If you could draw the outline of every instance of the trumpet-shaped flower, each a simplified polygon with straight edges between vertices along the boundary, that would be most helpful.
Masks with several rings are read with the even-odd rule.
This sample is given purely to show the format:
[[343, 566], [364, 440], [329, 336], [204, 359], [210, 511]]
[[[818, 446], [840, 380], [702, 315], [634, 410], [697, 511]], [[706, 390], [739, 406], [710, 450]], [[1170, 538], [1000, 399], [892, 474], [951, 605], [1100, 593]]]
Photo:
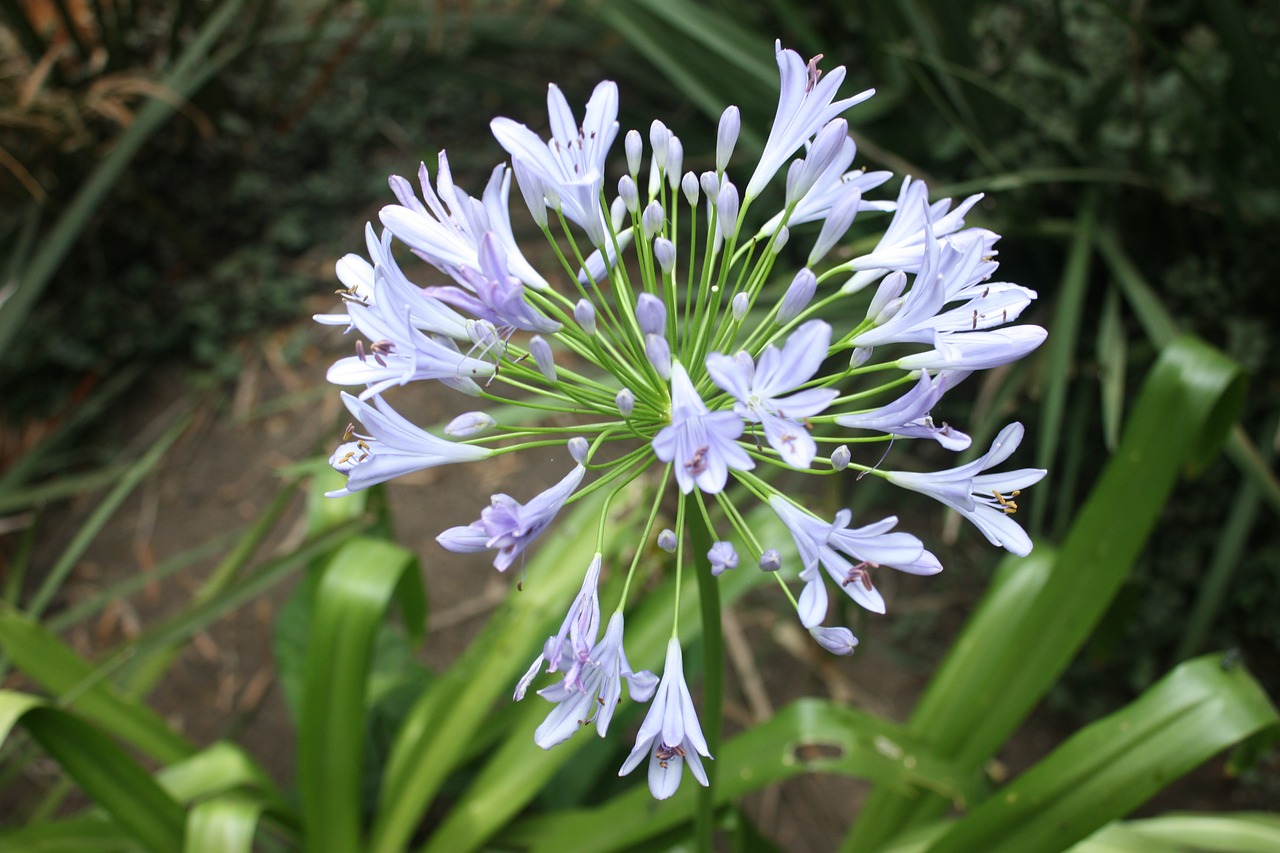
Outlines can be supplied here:
[[683, 673], [681, 646], [678, 639], [673, 637], [668, 644], [663, 674], [652, 703], [637, 735], [636, 744], [619, 771], [619, 776], [631, 773], [647, 753], [650, 758], [648, 776], [650, 791], [656, 799], [666, 799], [673, 795], [680, 785], [683, 766], [686, 762], [697, 781], [704, 786], [709, 784], [700, 757], [711, 758]]
[[671, 386], [671, 423], [658, 432], [652, 443], [657, 458], [664, 462], [673, 463], [677, 483], [684, 494], [691, 492], [695, 484], [705, 493], [718, 493], [725, 487], [729, 468], [751, 470], [755, 463], [735, 441], [745, 429], [742, 418], [730, 411], [711, 412], [696, 392], [683, 365], [677, 362], [672, 365]]
[[788, 465], [807, 469], [816, 454], [816, 444], [801, 421], [822, 412], [839, 394], [836, 390], [819, 388], [796, 390], [811, 379], [826, 358], [832, 330], [826, 322], [814, 320], [802, 325], [792, 333], [782, 350], [767, 345], [756, 365], [748, 353], [739, 353], [734, 359], [714, 352], [705, 360], [708, 372], [715, 383], [735, 398], [734, 412], [748, 421], [763, 424], [767, 441]]
[[1026, 468], [998, 474], [979, 473], [1003, 463], [1017, 448], [1023, 439], [1024, 429], [1020, 423], [1012, 423], [1000, 431], [987, 454], [965, 465], [932, 473], [887, 472], [886, 478], [895, 485], [927, 495], [953, 508], [971, 521], [992, 544], [1000, 546], [1018, 556], [1026, 556], [1032, 549], [1031, 539], [1011, 517], [1017, 510], [1016, 498], [1021, 490], [1041, 480], [1048, 471], [1042, 469]]
[[490, 506], [484, 509], [479, 520], [467, 526], [451, 528], [438, 536], [437, 541], [448, 550], [465, 553], [493, 549], [498, 549], [493, 565], [500, 571], [506, 571], [520, 554], [545, 530], [582, 480], [586, 468], [578, 465], [558, 483], [523, 505], [507, 494], [492, 495]]
[[351, 439], [338, 447], [329, 460], [333, 467], [348, 476], [348, 482], [343, 489], [325, 493], [330, 497], [340, 497], [411, 472], [453, 463], [475, 461], [492, 455], [491, 449], [456, 443], [434, 436], [419, 428], [397, 413], [379, 397], [375, 397], [373, 406], [345, 392], [341, 398], [353, 416], [367, 427], [369, 435], [360, 435], [349, 429]]

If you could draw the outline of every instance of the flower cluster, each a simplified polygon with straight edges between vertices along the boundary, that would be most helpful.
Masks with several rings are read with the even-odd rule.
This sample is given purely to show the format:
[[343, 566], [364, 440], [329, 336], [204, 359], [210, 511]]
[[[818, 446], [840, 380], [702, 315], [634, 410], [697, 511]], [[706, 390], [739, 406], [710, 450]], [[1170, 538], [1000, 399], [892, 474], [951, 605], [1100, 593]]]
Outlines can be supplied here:
[[[890, 516], [855, 527], [849, 509], [823, 519], [769, 483], [768, 468], [826, 476], [875, 476], [936, 499], [966, 516], [992, 543], [1022, 556], [1032, 542], [1013, 520], [1018, 493], [1045, 475], [1038, 468], [988, 474], [1019, 446], [1022, 425], [1007, 425], [985, 456], [932, 474], [894, 470], [888, 449], [899, 439], [924, 439], [953, 452], [968, 449], [970, 437], [931, 416], [944, 394], [972, 372], [1015, 362], [1044, 341], [1042, 327], [1013, 324], [1037, 294], [1022, 286], [993, 280], [996, 234], [963, 223], [978, 198], [930, 200], [924, 183], [905, 178], [895, 200], [869, 198], [892, 175], [851, 168], [857, 152], [842, 114], [873, 92], [838, 98], [844, 68], [827, 72], [778, 45], [781, 96], [766, 145], [740, 190], [733, 155], [740, 128], [739, 110], [729, 106], [719, 121], [713, 169], [686, 171], [681, 140], [656, 120], [645, 137], [633, 129], [624, 136], [625, 172], [613, 183], [606, 176], [619, 128], [616, 84], [597, 85], [580, 124], [559, 88], [549, 87], [550, 138], [505, 117], [490, 126], [511, 160], [496, 167], [478, 199], [455, 186], [443, 151], [432, 183], [425, 164], [418, 173], [421, 197], [403, 177], [390, 179], [397, 202], [381, 210], [382, 232], [367, 228], [367, 258], [349, 254], [337, 264], [346, 312], [316, 318], [358, 332], [355, 354], [332, 365], [330, 381], [363, 389], [342, 398], [364, 432], [352, 426], [330, 462], [349, 477], [343, 495], [415, 470], [566, 443], [575, 465], [558, 483], [533, 496], [494, 495], [473, 523], [441, 532], [439, 544], [454, 552], [492, 551], [499, 572], [513, 567], [565, 506], [598, 489], [611, 498], [629, 488], [649, 488], [652, 509], [627, 571], [625, 588], [601, 638], [598, 590], [608, 532], [602, 512], [596, 555], [562, 624], [517, 687], [518, 700], [543, 669], [560, 677], [538, 694], [555, 705], [533, 737], [547, 749], [590, 722], [605, 736], [627, 680], [633, 701], [652, 701], [622, 774], [648, 757], [650, 790], [661, 799], [677, 790], [684, 765], [705, 785], [704, 758], [711, 758], [684, 676], [679, 635], [674, 627], [662, 675], [633, 671], [624, 650], [624, 606], [648, 542], [674, 553], [677, 575], [690, 563], [715, 575], [736, 569], [744, 557], [773, 575], [816, 642], [834, 654], [851, 654], [858, 641], [847, 627], [827, 625], [829, 583], [868, 611], [885, 612], [874, 580], [884, 568], [920, 575], [941, 571], [939, 559]], [[557, 425], [502, 424], [482, 410], [464, 412], [435, 436], [397, 414], [382, 396], [395, 387], [430, 378], [474, 399], [527, 407], [556, 417]], [[513, 179], [533, 220], [546, 236], [549, 264], [531, 262], [514, 239], [509, 206]], [[746, 503], [767, 505], [794, 539], [800, 563], [784, 572], [778, 542], [761, 541], [746, 520]], [[869, 254], [827, 262], [857, 218], [879, 218], [884, 235]], [[434, 269], [424, 287], [403, 273], [392, 250], [397, 240]], [[660, 503], [675, 480], [675, 528], [655, 533]], [[715, 543], [705, 555], [687, 553], [688, 527], [703, 524]], [[806, 259], [799, 271], [780, 269], [792, 257]]]

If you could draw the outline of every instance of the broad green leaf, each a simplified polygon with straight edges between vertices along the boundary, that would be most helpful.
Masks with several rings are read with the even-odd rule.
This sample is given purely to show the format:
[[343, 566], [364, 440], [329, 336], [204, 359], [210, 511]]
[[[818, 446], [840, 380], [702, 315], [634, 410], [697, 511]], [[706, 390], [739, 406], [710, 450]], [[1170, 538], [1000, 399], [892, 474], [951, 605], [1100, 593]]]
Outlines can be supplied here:
[[978, 805], [930, 848], [930, 853], [963, 853], [977, 849], [999, 853], [1055, 849], [1085, 838], [1101, 826], [1128, 813], [1177, 778], [1248, 735], [1279, 722], [1280, 717], [1259, 685], [1239, 666], [1227, 666], [1221, 655], [1209, 655], [1184, 663], [1143, 693], [1135, 702], [1078, 732], [1037, 765]]
[[141, 703], [125, 696], [110, 683], [100, 679], [94, 665], [84, 660], [36, 621], [11, 608], [0, 608], [0, 645], [18, 668], [57, 698], [61, 704], [74, 710], [112, 734], [134, 745], [147, 755], [161, 762], [173, 762], [189, 757], [196, 751], [194, 745], [170, 728], [164, 720]]
[[1194, 814], [1175, 814], [1141, 820], [1111, 823], [1070, 849], [1069, 853], [1197, 853], [1273, 853], [1280, 848], [1280, 816], [1252, 812], [1224, 815]]
[[0, 734], [7, 734], [14, 724], [20, 724], [52, 760], [126, 833], [151, 853], [173, 853], [182, 847], [184, 820], [182, 807], [140, 766], [107, 736], [72, 713], [49, 705], [46, 701], [13, 691], [0, 690]]
[[[806, 698], [781, 710], [768, 721], [727, 742], [717, 759], [722, 765], [717, 800], [721, 805], [765, 786], [802, 773], [817, 772], [845, 774], [880, 780], [896, 786], [925, 785], [956, 800], [970, 799], [977, 794], [977, 776], [931, 757], [923, 743], [908, 737], [899, 725], [826, 701]], [[599, 808], [540, 815], [519, 821], [500, 840], [533, 853], [569, 850], [586, 853], [633, 849], [636, 844], [693, 820], [699, 787], [688, 777], [672, 799], [656, 803], [643, 783]]]
[[156, 775], [157, 781], [177, 801], [187, 803], [208, 798], [234, 790], [251, 791], [278, 814], [287, 815], [292, 811], [268, 775], [254, 759], [239, 746], [225, 741], [220, 741], [185, 760], [161, 768]]
[[[1178, 338], [1162, 352], [1133, 407], [1120, 447], [1107, 465], [1056, 556], [1042, 546], [1026, 561], [1006, 559], [985, 599], [952, 648], [912, 715], [908, 730], [932, 745], [937, 755], [977, 768], [1000, 747], [1046, 692], [1089, 635], [1122, 584], [1171, 491], [1178, 472], [1186, 466], [1199, 467], [1220, 444], [1239, 407], [1244, 379], [1236, 364], [1192, 338]], [[948, 805], [942, 798], [876, 788], [845, 844], [845, 851], [877, 849], [905, 826], [939, 815]]]
[[106, 815], [99, 813], [88, 813], [63, 820], [33, 823], [16, 829], [0, 832], [0, 849], [8, 853], [135, 853], [141, 849], [134, 840], [111, 821]]
[[298, 769], [308, 847], [338, 853], [361, 850], [361, 789], [367, 690], [375, 638], [403, 574], [420, 571], [414, 554], [399, 546], [379, 540], [356, 537], [341, 547], [326, 567], [317, 591], [308, 644], [309, 654], [304, 675], [303, 700], [299, 711]]
[[257, 800], [234, 794], [225, 794], [197, 804], [188, 812], [184, 853], [252, 853], [257, 824], [264, 810], [264, 804]]

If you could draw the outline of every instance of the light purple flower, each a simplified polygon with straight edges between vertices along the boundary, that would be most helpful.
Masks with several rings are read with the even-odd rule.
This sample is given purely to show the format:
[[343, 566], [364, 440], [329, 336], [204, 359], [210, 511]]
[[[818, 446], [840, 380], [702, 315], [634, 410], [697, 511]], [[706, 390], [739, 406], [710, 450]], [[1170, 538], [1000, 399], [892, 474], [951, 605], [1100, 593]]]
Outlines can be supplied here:
[[606, 224], [600, 202], [605, 160], [617, 133], [618, 92], [615, 82], [605, 81], [597, 85], [587, 104], [582, 125], [578, 124], [563, 94], [553, 83], [548, 89], [548, 107], [552, 136], [550, 141], [545, 141], [526, 126], [504, 117], [495, 118], [489, 126], [499, 143], [541, 181], [544, 192], [554, 196], [565, 216], [583, 227], [594, 246], [601, 247], [608, 243]]
[[[574, 664], [576, 668], [567, 672], [562, 680], [539, 691], [538, 695], [557, 705], [535, 731], [534, 742], [543, 749], [549, 749], [568, 739], [584, 724], [594, 721], [599, 736], [605, 736], [621, 696], [621, 680], [626, 678], [632, 701], [643, 702], [652, 697], [659, 679], [649, 671], [632, 672], [623, 647], [623, 614], [617, 611], [609, 622], [604, 637]], [[529, 679], [543, 659], [540, 655], [518, 689], [516, 699], [522, 698]]]
[[874, 90], [867, 90], [857, 95], [837, 101], [833, 100], [846, 73], [842, 65], [821, 76], [814, 63], [807, 63], [794, 51], [782, 48], [779, 40], [774, 48], [781, 79], [779, 102], [764, 150], [745, 191], [745, 198], [753, 199], [761, 192], [789, 157], [832, 119], [874, 94]]
[[422, 379], [460, 380], [494, 375], [494, 366], [488, 362], [462, 355], [448, 338], [441, 340], [425, 335], [411, 324], [408, 306], [400, 312], [390, 310], [365, 312], [358, 306], [351, 306], [352, 318], [372, 340], [367, 353], [362, 343], [357, 344], [357, 355], [340, 359], [331, 366], [327, 373], [328, 381], [340, 385], [366, 385], [367, 389], [360, 394], [361, 400], [379, 394], [391, 387]]
[[473, 199], [453, 184], [446, 153], [442, 151], [438, 154], [437, 187], [433, 190], [425, 163], [421, 164], [418, 177], [425, 205], [416, 196], [410, 182], [399, 176], [391, 176], [390, 185], [400, 204], [385, 206], [380, 213], [381, 223], [421, 258], [452, 277], [461, 268], [479, 269], [478, 255], [480, 240], [484, 234], [493, 232], [508, 258], [514, 275], [524, 283], [537, 289], [545, 289], [550, 286], [523, 256], [513, 236], [508, 205], [512, 171], [503, 165], [494, 167], [480, 201]]
[[[925, 549], [919, 539], [907, 533], [889, 533], [898, 520], [892, 516], [861, 528], [849, 529], [852, 514], [847, 508], [838, 512], [833, 523], [827, 523], [805, 512], [779, 494], [769, 500], [770, 506], [791, 532], [804, 566], [799, 576], [806, 584], [799, 600], [799, 616], [806, 629], [816, 626], [825, 618], [828, 602], [826, 588], [816, 567], [823, 566], [835, 582], [860, 606], [877, 613], [885, 613], [884, 599], [874, 587], [869, 570], [883, 565], [912, 574], [930, 575], [941, 571], [941, 565], [933, 554]], [[851, 557], [859, 562], [853, 563], [846, 557]]]
[[960, 451], [968, 448], [971, 442], [970, 436], [943, 423], [939, 427], [929, 415], [944, 393], [969, 375], [968, 371], [943, 371], [934, 376], [923, 370], [918, 381], [905, 395], [877, 409], [837, 416], [835, 422], [841, 426], [878, 431], [895, 436], [933, 439], [949, 450]]
[[451, 286], [426, 288], [425, 293], [489, 322], [499, 329], [515, 329], [552, 334], [561, 328], [561, 324], [546, 317], [527, 303], [524, 298], [524, 285], [508, 271], [505, 254], [491, 232], [481, 238], [478, 256], [480, 271], [466, 267], [459, 269], [458, 278], [466, 287]]
[[728, 469], [749, 470], [754, 468], [754, 461], [735, 441], [744, 431], [744, 423], [738, 415], [729, 411], [710, 412], [695, 390], [683, 365], [676, 361], [672, 366], [671, 385], [671, 423], [660, 431], [651, 443], [660, 461], [673, 463], [678, 486], [684, 494], [690, 493], [695, 484], [707, 494], [719, 493], [726, 485]]
[[453, 463], [480, 460], [493, 454], [490, 449], [473, 445], [458, 444], [432, 435], [419, 428], [397, 413], [380, 397], [375, 397], [373, 406], [349, 394], [343, 393], [341, 397], [352, 415], [368, 428], [369, 435], [350, 434], [352, 439], [341, 445], [329, 460], [333, 467], [348, 476], [347, 485], [342, 489], [326, 493], [330, 497], [343, 496], [411, 472]]
[[520, 554], [544, 531], [580, 483], [585, 473], [585, 468], [579, 464], [561, 481], [523, 505], [505, 493], [491, 496], [491, 504], [482, 511], [480, 519], [470, 525], [451, 528], [438, 536], [437, 541], [449, 551], [468, 553], [491, 549], [499, 550], [493, 565], [500, 571], [506, 571]]
[[1032, 549], [1031, 539], [1011, 517], [1017, 509], [1016, 501], [1019, 491], [1041, 480], [1048, 471], [1042, 469], [1026, 468], [998, 474], [983, 474], [979, 473], [1002, 463], [1015, 451], [1023, 438], [1024, 430], [1020, 423], [1012, 423], [1001, 431], [985, 455], [965, 465], [932, 473], [887, 472], [886, 478], [896, 485], [933, 497], [964, 515], [993, 543], [1018, 556], [1026, 556]]
[[1019, 325], [1007, 328], [987, 331], [955, 333], [938, 333], [934, 340], [934, 349], [901, 358], [895, 364], [905, 370], [958, 370], [969, 371], [982, 370], [1007, 364], [1020, 359], [1040, 346], [1047, 337], [1047, 330], [1037, 325]]
[[681, 647], [678, 639], [674, 637], [669, 640], [663, 674], [652, 703], [638, 733], [635, 746], [619, 771], [619, 776], [629, 774], [646, 754], [650, 756], [648, 781], [651, 792], [656, 799], [667, 799], [675, 793], [681, 783], [683, 766], [687, 760], [692, 773], [700, 784], [707, 787], [708, 781], [700, 756], [711, 758], [683, 673]]
[[807, 469], [816, 454], [816, 444], [800, 421], [823, 411], [839, 395], [835, 389], [812, 388], [783, 396], [809, 381], [818, 370], [826, 356], [831, 336], [831, 327], [823, 321], [815, 320], [804, 323], [791, 334], [782, 350], [770, 345], [762, 352], [758, 366], [744, 351], [733, 358], [717, 353], [708, 354], [706, 365], [714, 383], [735, 398], [734, 412], [746, 420], [763, 424], [767, 441], [788, 465]]

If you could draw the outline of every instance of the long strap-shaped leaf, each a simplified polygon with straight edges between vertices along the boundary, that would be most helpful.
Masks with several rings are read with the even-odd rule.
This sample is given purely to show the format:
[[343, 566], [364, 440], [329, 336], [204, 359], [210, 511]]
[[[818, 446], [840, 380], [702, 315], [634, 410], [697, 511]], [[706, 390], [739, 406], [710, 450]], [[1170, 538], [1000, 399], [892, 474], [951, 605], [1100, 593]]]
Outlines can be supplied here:
[[1180, 665], [1129, 706], [1081, 730], [1025, 774], [984, 801], [927, 850], [931, 853], [964, 853], [979, 849], [996, 853], [1063, 849], [1130, 811], [1175, 779], [1214, 755], [1267, 726], [1280, 722], [1280, 717], [1258, 684], [1242, 668], [1229, 666], [1221, 655], [1208, 655]]
[[[717, 800], [721, 805], [763, 787], [803, 773], [822, 772], [859, 776], [896, 785], [928, 785], [956, 800], [975, 795], [976, 776], [930, 757], [922, 744], [914, 741], [897, 725], [825, 700], [805, 699], [788, 706], [768, 720], [726, 743], [718, 760], [723, 764]], [[514, 848], [539, 853], [573, 850], [577, 853], [600, 853], [635, 849], [639, 844], [691, 821], [697, 806], [697, 786], [688, 781], [666, 802], [656, 803], [646, 787], [639, 786], [596, 809], [557, 813], [535, 817], [517, 824], [502, 840]]]
[[[1170, 493], [1180, 468], [1200, 465], [1218, 449], [1243, 395], [1243, 376], [1237, 364], [1194, 338], [1182, 337], [1166, 346], [1144, 385], [1120, 443], [1056, 555], [1040, 550], [1027, 561], [1006, 560], [983, 602], [954, 645], [912, 715], [908, 730], [931, 745], [937, 754], [977, 768], [999, 748], [1036, 705], [1082, 645], [1121, 586]], [[881, 786], [874, 790], [843, 850], [875, 851], [905, 827], [940, 815], [950, 803], [924, 791], [905, 791]]]
[[161, 787], [136, 761], [104, 734], [72, 713], [56, 708], [38, 697], [12, 691], [0, 691], [0, 742], [6, 737], [14, 725], [22, 725], [33, 738], [119, 827], [152, 853], [173, 853], [182, 849], [184, 832], [183, 807]]
[[307, 849], [327, 853], [358, 853], [364, 848], [361, 839], [361, 791], [367, 687], [375, 639], [397, 588], [403, 586], [407, 575], [417, 576], [420, 567], [411, 551], [381, 540], [354, 538], [340, 548], [326, 567], [317, 592], [309, 636], [309, 655], [304, 673], [302, 706], [299, 713], [298, 764]]

